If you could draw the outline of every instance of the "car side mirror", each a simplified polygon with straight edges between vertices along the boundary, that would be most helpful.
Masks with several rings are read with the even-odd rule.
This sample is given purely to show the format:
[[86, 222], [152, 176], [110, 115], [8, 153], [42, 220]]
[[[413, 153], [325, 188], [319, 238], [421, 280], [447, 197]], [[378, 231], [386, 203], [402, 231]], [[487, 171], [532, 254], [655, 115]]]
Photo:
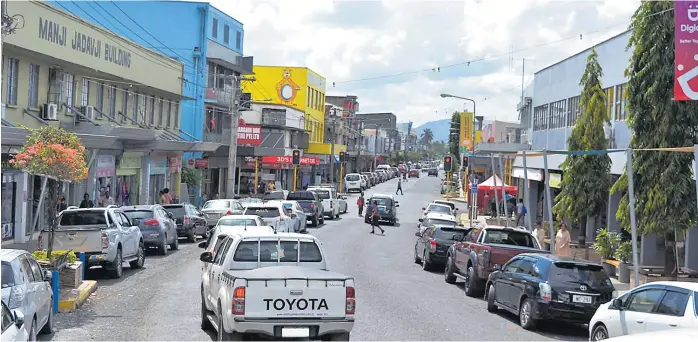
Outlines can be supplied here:
[[425, 220], [421, 218], [417, 221], [422, 222]]
[[174, 216], [172, 212], [167, 212], [167, 217], [174, 220]]
[[14, 322], [18, 329], [21, 329], [25, 322], [25, 318], [23, 313], [18, 309], [15, 309], [14, 312], [14, 316], [13, 318]]
[[494, 268], [496, 271], [501, 271], [501, 265], [497, 264], [496, 265], [495, 263]]
[[415, 236], [417, 237], [421, 237], [421, 236], [420, 232], [415, 232]]
[[424, 207], [422, 207], [422, 210], [426, 210], [426, 208]]
[[212, 263], [213, 261], [213, 255], [212, 253], [207, 251], [207, 252], [202, 253], [200, 256], [200, 260], [205, 263]]
[[48, 270], [44, 270], [44, 281], [51, 282], [53, 277], [53, 272]]
[[459, 211], [459, 209], [457, 208], [455, 208], [455, 211]]
[[395, 207], [399, 207], [399, 204], [396, 204]]
[[208, 243], [206, 242], [208, 241], [204, 241], [200, 243], [199, 242], [198, 247], [203, 249], [207, 248]]
[[613, 300], [613, 304], [614, 308], [619, 309], [617, 310], [622, 310], [624, 309], [624, 305], [622, 299], [618, 298], [616, 298]]

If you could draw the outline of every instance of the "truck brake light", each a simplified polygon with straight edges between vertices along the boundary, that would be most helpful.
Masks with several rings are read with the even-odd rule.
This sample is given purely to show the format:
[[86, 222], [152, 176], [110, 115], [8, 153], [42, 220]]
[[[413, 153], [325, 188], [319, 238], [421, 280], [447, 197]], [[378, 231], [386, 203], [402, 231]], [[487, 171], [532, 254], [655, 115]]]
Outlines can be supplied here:
[[334, 202], [330, 201], [330, 208], [333, 209], [333, 203]]
[[436, 252], [437, 248], [437, 243], [435, 239], [430, 239], [431, 252], [434, 253]]
[[105, 232], [101, 233], [101, 246], [103, 250], [108, 249], [109, 247], [109, 241], [108, 236]]
[[356, 303], [355, 298], [355, 288], [351, 286], [347, 286], [346, 289], [346, 301], [345, 314], [348, 315], [354, 315], [355, 313], [355, 307]]
[[552, 298], [552, 290], [551, 286], [547, 283], [539, 283], [539, 291], [541, 299], [545, 300], [546, 301], [550, 301]]
[[246, 287], [235, 287], [234, 291], [232, 303], [232, 315], [245, 315], [245, 299]]
[[228, 215], [233, 215], [233, 214], [232, 210], [227, 210], [229, 211], [225, 214]]
[[159, 223], [158, 219], [151, 219], [144, 221], [144, 224], [149, 226], [154, 225], [158, 225]]

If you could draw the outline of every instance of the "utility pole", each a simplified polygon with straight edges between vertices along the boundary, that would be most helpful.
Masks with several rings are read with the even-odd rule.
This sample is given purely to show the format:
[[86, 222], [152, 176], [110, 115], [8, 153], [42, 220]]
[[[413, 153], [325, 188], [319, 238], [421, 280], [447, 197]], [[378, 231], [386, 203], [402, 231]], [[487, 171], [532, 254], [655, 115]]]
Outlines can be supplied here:
[[377, 164], [377, 154], [378, 146], [379, 130], [380, 129], [376, 128], [374, 138], [374, 155], [373, 166], [373, 170], [376, 170]]
[[240, 81], [256, 81], [252, 78], [248, 79], [233, 75], [232, 78], [232, 88], [230, 108], [231, 116], [230, 135], [229, 142], [228, 171], [226, 179], [226, 197], [231, 198], [234, 196], [235, 192], [237, 165], [237, 135], [239, 119], [239, 112], [237, 106], [239, 85], [240, 87]]
[[360, 156], [361, 156], [361, 150], [363, 146], [363, 122], [359, 120], [359, 131], [358, 135], [359, 135], [357, 151], [356, 168], [356, 172], [360, 173], [362, 172]]
[[332, 111], [331, 122], [331, 134], [330, 141], [331, 145], [330, 168], [330, 183], [334, 184], [334, 178], [335, 174], [334, 173], [335, 151], [335, 139], [336, 133], [335, 135], [336, 120], [335, 122], [336, 114], [336, 108], [332, 108], [331, 111]]

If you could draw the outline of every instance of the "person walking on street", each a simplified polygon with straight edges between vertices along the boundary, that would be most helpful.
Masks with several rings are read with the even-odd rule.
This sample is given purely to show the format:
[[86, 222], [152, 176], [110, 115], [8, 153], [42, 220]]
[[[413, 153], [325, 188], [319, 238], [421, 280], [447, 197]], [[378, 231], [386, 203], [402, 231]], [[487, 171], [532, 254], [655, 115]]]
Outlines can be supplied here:
[[[484, 202], [486, 206], [489, 206], [490, 202], [490, 198], [489, 193], [486, 192], [484, 196]], [[491, 210], [491, 206], [489, 209]], [[490, 216], [492, 215], [491, 213]]]
[[365, 201], [363, 192], [361, 192], [357, 200], [358, 214], [359, 217], [363, 216], [363, 210]]
[[402, 188], [402, 180], [400, 179], [398, 179], [397, 189], [396, 191], [396, 195], [397, 195], [399, 191], [401, 195], [404, 195]]
[[384, 233], [384, 229], [379, 225], [380, 215], [378, 207], [378, 204], [376, 200], [374, 200], [372, 205], [371, 222], [371, 227], [372, 229], [371, 234], [375, 234], [375, 228], [381, 229], [380, 230], [382, 236]]
[[519, 226], [524, 222], [522, 219], [522, 211], [524, 206], [523, 201], [523, 199], [519, 199], [517, 204], [516, 207], [516, 225]]

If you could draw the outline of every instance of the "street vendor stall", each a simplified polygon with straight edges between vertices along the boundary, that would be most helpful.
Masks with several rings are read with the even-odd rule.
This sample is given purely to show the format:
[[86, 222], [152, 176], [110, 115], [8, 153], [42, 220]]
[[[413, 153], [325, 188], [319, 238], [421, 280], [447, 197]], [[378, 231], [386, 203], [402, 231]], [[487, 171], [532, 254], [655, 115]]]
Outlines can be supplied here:
[[[494, 190], [498, 191], [497, 192], [497, 196], [500, 202], [502, 201], [501, 195], [503, 187], [506, 194], [516, 198], [518, 191], [517, 187], [505, 184], [503, 182], [498, 176], [495, 175], [480, 183], [477, 186], [477, 202], [479, 210], [483, 210], [489, 203], [485, 203], [484, 198], [486, 194], [491, 198], [495, 198]], [[472, 185], [468, 183], [468, 193], [470, 194]], [[496, 188], [495, 185], [495, 178], [496, 180]]]

